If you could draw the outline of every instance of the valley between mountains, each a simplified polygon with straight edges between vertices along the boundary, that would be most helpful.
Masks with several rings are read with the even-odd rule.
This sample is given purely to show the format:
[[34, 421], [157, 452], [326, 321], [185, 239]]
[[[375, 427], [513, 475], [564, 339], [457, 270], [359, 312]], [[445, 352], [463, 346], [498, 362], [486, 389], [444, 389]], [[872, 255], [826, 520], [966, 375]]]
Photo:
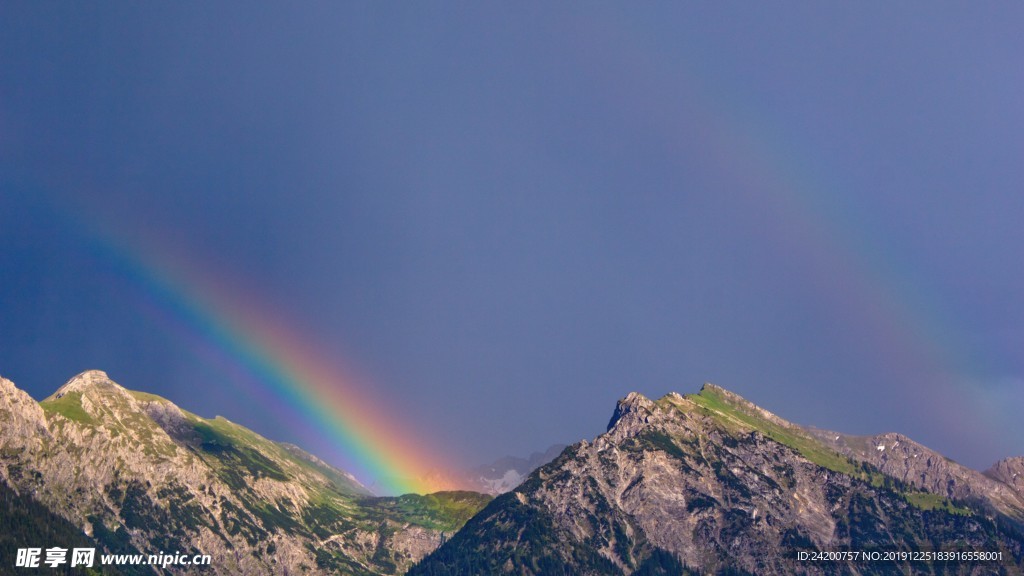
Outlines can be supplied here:
[[[222, 418], [207, 419], [188, 412], [160, 397], [123, 388], [101, 371], [88, 371], [78, 375], [40, 403], [0, 377], [0, 573], [243, 574], [459, 575], [664, 574], [1021, 574], [1024, 560], [1024, 457], [1002, 460], [983, 473], [966, 468], [898, 433], [859, 437], [794, 425], [722, 388], [707, 383], [697, 395], [670, 394], [654, 401], [632, 392], [617, 404], [605, 434], [570, 446], [513, 487], [507, 474], [497, 497], [467, 490], [391, 497], [374, 496], [354, 478], [294, 446], [273, 442]], [[14, 568], [18, 547], [94, 545], [100, 551], [149, 554], [164, 551], [211, 555], [211, 566], [198, 568], [103, 567], [81, 572]], [[845, 551], [903, 553], [896, 560], [871, 562], [806, 562], [796, 552]], [[998, 553], [999, 561], [917, 561], [906, 559], [939, 551]]]

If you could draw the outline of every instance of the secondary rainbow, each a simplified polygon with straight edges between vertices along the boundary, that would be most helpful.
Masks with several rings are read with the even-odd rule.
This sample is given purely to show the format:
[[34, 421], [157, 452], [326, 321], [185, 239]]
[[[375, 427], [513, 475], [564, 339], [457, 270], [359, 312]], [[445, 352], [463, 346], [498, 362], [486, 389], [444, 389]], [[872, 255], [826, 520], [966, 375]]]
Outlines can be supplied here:
[[[947, 440], [968, 436], [978, 445], [1003, 432], [994, 419], [986, 432], [968, 427], [965, 422], [987, 420], [979, 413], [991, 413], [996, 402], [993, 391], [983, 389], [964, 375], [987, 373], [983, 360], [969, 354], [970, 347], [961, 340], [962, 320], [949, 315], [949, 307], [934, 299], [935, 293], [912, 276], [897, 242], [886, 242], [886, 230], [865, 228], [875, 220], [861, 217], [843, 199], [854, 196], [854, 191], [844, 189], [843, 179], [829, 173], [827, 161], [797, 142], [784, 127], [771, 124], [771, 114], [739, 86], [722, 86], [716, 60], [681, 57], [676, 45], [662, 46], [641, 25], [607, 21], [592, 29], [618, 35], [614, 44], [628, 51], [616, 55], [616, 61], [630, 64], [609, 72], [608, 60], [593, 58], [608, 46], [601, 34], [579, 35], [581, 61], [594, 65], [594, 72], [614, 83], [607, 91], [609, 95], [642, 93], [657, 104], [637, 110], [630, 99], [623, 99], [620, 108], [636, 115], [638, 124], [658, 127], [650, 133], [668, 154], [699, 155], [705, 169], [717, 171], [728, 191], [753, 213], [767, 213], [765, 238], [781, 251], [793, 251], [798, 272], [815, 285], [850, 342], [865, 345], [870, 354], [864, 361], [903, 368], [908, 376], [898, 388], [901, 402], [921, 408], [947, 423]], [[980, 417], [963, 418], [962, 411], [970, 406]], [[1015, 417], [1009, 408], [999, 416], [1009, 423]], [[694, 150], [693, 138], [700, 138], [700, 147]]]

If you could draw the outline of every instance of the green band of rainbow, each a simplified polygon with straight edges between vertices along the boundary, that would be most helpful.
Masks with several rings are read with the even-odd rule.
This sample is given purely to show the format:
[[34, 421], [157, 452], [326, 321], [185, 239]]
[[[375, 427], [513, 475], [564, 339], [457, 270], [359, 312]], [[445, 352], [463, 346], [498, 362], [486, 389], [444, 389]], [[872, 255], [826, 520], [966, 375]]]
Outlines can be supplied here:
[[[407, 429], [394, 414], [387, 414], [332, 361], [326, 360], [313, 343], [302, 340], [285, 322], [247, 300], [249, 296], [240, 292], [228, 293], [199, 275], [194, 264], [186, 270], [164, 256], [143, 258], [117, 243], [93, 234], [95, 245], [103, 258], [142, 290], [147, 298], [182, 325], [199, 346], [215, 348], [220, 357], [226, 357], [256, 383], [256, 394], [271, 403], [273, 410], [286, 410], [335, 444], [349, 471], [380, 494], [427, 493], [446, 487], [439, 479], [446, 466], [418, 443], [423, 436]], [[160, 260], [160, 266], [143, 264]]]

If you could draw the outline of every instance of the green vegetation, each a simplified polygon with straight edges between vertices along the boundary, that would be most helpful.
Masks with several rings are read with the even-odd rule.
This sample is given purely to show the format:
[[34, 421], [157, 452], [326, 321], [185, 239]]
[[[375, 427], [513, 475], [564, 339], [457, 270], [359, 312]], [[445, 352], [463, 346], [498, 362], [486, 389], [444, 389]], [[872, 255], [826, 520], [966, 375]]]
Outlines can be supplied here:
[[409, 494], [397, 497], [368, 498], [361, 501], [364, 518], [371, 521], [376, 520], [391, 519], [398, 522], [406, 522], [444, 532], [455, 532], [473, 516], [487, 505], [493, 499], [487, 495], [465, 491], [450, 491], [425, 495]]
[[[26, 575], [83, 574], [89, 575], [102, 573], [97, 569], [71, 569], [68, 565], [55, 569], [43, 564], [38, 568], [14, 568], [14, 559], [19, 548], [42, 547], [57, 545], [70, 549], [76, 547], [89, 548], [98, 547], [98, 543], [82, 533], [81, 529], [54, 513], [27, 495], [19, 495], [8, 487], [4, 482], [0, 480], [0, 558], [3, 562], [0, 572]], [[103, 567], [103, 574], [119, 574], [115, 567]]]
[[[171, 442], [158, 442], [156, 436], [160, 436], [158, 426], [145, 414], [132, 410], [125, 400], [116, 393], [117, 388], [97, 388], [99, 396], [90, 396], [93, 400], [92, 413], [87, 412], [82, 405], [83, 393], [79, 391], [70, 391], [57, 398], [50, 397], [39, 404], [47, 414], [58, 414], [71, 421], [93, 427], [102, 427], [109, 432], [111, 437], [129, 437], [140, 443], [142, 452], [148, 456], [161, 457], [173, 457], [177, 449]], [[128, 392], [138, 399], [166, 401], [157, 396], [143, 393]]]
[[659, 548], [654, 548], [649, 557], [633, 572], [633, 576], [671, 576], [689, 574], [693, 573], [687, 570], [679, 559], [671, 553]]
[[641, 436], [640, 440], [645, 446], [643, 447], [665, 452], [680, 459], [685, 459], [686, 454], [676, 443], [670, 435], [658, 430], [645, 431]]
[[[958, 515], [971, 515], [970, 509], [955, 505], [947, 499], [939, 495], [913, 490], [910, 486], [886, 475], [868, 463], [855, 461], [834, 451], [796, 426], [791, 427], [783, 426], [764, 417], [751, 408], [726, 396], [717, 388], [705, 387], [700, 393], [686, 397], [708, 413], [716, 416], [728, 427], [738, 430], [755, 430], [767, 437], [793, 449], [813, 463], [823, 467], [864, 481], [876, 488], [886, 488], [902, 494], [907, 502], [915, 507], [926, 511], [939, 510]], [[669, 451], [667, 446], [658, 446]], [[674, 406], [680, 407], [673, 401]]]
[[327, 538], [333, 534], [345, 532], [356, 526], [350, 519], [351, 513], [330, 502], [313, 503], [301, 509], [301, 519], [314, 535], [322, 539]]
[[244, 427], [219, 416], [213, 419], [207, 419], [188, 412], [183, 412], [200, 439], [199, 452], [215, 456], [221, 463], [222, 479], [236, 490], [248, 483], [242, 472], [247, 471], [254, 478], [268, 478], [280, 481], [288, 481], [301, 472], [290, 465], [317, 476], [325, 477], [328, 481], [320, 487], [327, 493], [348, 497], [370, 495], [367, 491], [339, 470], [316, 460], [297, 447], [271, 441]]
[[939, 495], [926, 492], [918, 492], [904, 492], [903, 496], [911, 505], [922, 510], [929, 511], [938, 510], [961, 516], [971, 516], [973, 513], [970, 509], [954, 505], [951, 501]]
[[70, 420], [91, 425], [96, 425], [95, 419], [83, 409], [81, 401], [82, 397], [81, 392], [73, 391], [66, 394], [58, 398], [43, 400], [40, 405], [46, 413], [59, 414]]
[[[380, 534], [377, 547], [369, 559], [374, 568], [371, 573], [393, 573], [410, 558], [389, 548], [387, 543], [395, 533], [410, 524], [447, 533], [455, 533], [471, 517], [491, 500], [490, 496], [469, 492], [444, 492], [422, 496], [413, 494], [396, 497], [363, 497], [355, 498], [325, 491], [317, 495], [312, 502], [301, 508], [301, 526], [294, 529], [300, 532], [307, 531], [319, 539], [358, 530]], [[325, 549], [312, 550], [316, 555], [317, 566], [334, 570], [347, 574], [370, 574], [342, 555]]]
[[623, 573], [612, 562], [599, 554], [593, 541], [581, 544], [568, 541], [555, 529], [556, 523], [547, 511], [522, 504], [512, 492], [498, 497], [479, 514], [473, 517], [463, 528], [437, 550], [408, 572], [406, 576], [473, 576], [481, 574], [531, 574], [542, 575], [583, 574], [619, 574]]
[[195, 417], [192, 422], [194, 431], [198, 434], [200, 441], [200, 452], [215, 457], [219, 462], [218, 473], [222, 480], [235, 490], [242, 490], [252, 481], [244, 475], [243, 470], [252, 478], [268, 478], [280, 481], [287, 481], [291, 479], [278, 464], [253, 447], [262, 439], [253, 433], [222, 418], [207, 420]]
[[371, 496], [371, 492], [363, 487], [342, 471], [316, 459], [299, 447], [285, 443], [272, 442], [274, 450], [288, 461], [315, 475], [326, 477], [329, 482], [325, 488], [330, 491], [348, 496]]
[[874, 485], [881, 485], [884, 475], [873, 468], [860, 466], [849, 458], [832, 450], [797, 427], [786, 427], [770, 420], [725, 396], [717, 388], [705, 387], [699, 394], [685, 396], [711, 415], [716, 415], [725, 426], [735, 431], [757, 431], [769, 438], [794, 450], [810, 461], [827, 469], [869, 481]]
[[128, 393], [138, 401], [145, 402], [154, 402], [170, 404], [170, 401], [160, 396], [153, 394], [144, 392], [129, 390]]

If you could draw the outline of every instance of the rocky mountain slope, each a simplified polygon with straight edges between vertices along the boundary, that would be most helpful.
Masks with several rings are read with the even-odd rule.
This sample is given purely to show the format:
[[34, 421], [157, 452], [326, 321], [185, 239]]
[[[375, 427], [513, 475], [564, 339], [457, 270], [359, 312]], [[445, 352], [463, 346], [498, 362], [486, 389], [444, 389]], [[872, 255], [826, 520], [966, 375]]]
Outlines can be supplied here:
[[[411, 576], [491, 574], [951, 574], [1020, 574], [1024, 549], [1024, 494], [1019, 483], [1021, 459], [1006, 460], [984, 475], [958, 465], [898, 435], [861, 438], [805, 429], [782, 419], [717, 386], [707, 385], [697, 395], [670, 394], [654, 402], [634, 393], [619, 402], [605, 435], [570, 447], [553, 462], [537, 470], [516, 489], [495, 499], [456, 535], [409, 572]], [[799, 561], [797, 552], [838, 551], [907, 553], [952, 550], [999, 553], [1002, 562], [919, 562], [910, 560], [843, 562]]]
[[[77, 376], [39, 404], [8, 380], [0, 378], [0, 485], [17, 499], [29, 498], [74, 526], [105, 549], [148, 554], [163, 551], [212, 555], [212, 567], [205, 574], [399, 574], [433, 549], [489, 501], [490, 497], [465, 491], [376, 499], [350, 475], [330, 466], [294, 446], [275, 443], [223, 418], [205, 419], [185, 411], [158, 396], [126, 390], [99, 371], [88, 371]], [[45, 546], [51, 543], [25, 543], [29, 546]]]

